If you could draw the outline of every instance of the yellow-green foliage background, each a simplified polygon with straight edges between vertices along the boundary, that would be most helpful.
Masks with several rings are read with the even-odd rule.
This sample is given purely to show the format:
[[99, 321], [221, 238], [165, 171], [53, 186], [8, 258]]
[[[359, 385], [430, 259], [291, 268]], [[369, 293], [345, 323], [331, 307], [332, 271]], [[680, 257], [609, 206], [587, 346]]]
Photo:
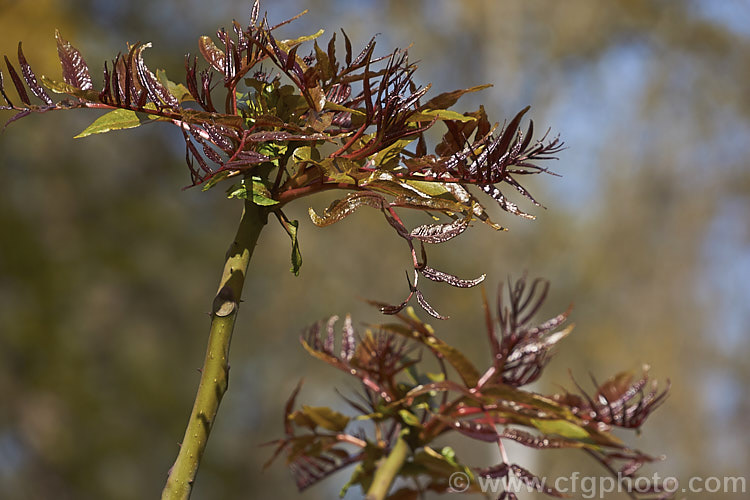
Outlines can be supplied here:
[[[537, 390], [550, 391], [569, 384], [568, 367], [581, 380], [651, 363], [653, 376], [673, 379], [672, 395], [633, 444], [668, 459], [650, 470], [679, 477], [741, 475], [750, 470], [748, 423], [750, 260], [750, 39], [748, 2], [544, 0], [383, 1], [279, 0], [264, 2], [273, 23], [309, 7], [311, 13], [282, 31], [288, 37], [342, 27], [360, 44], [379, 31], [382, 51], [414, 42], [411, 58], [422, 61], [418, 77], [438, 92], [490, 82], [496, 87], [458, 103], [466, 110], [484, 103], [491, 117], [501, 122], [530, 102], [538, 130], [550, 126], [570, 145], [553, 168], [564, 176], [534, 178], [531, 191], [548, 207], [534, 223], [497, 214], [511, 231], [498, 234], [480, 225], [431, 254], [431, 265], [468, 277], [487, 271], [490, 293], [499, 280], [527, 272], [552, 279], [549, 314], [575, 303], [576, 332], [562, 346]], [[216, 191], [179, 190], [189, 182], [180, 133], [164, 125], [77, 140], [71, 138], [95, 118], [96, 112], [80, 111], [29, 117], [12, 125], [0, 138], [0, 497], [4, 499], [154, 499], [176, 454], [196, 386], [207, 333], [209, 307], [241, 206]], [[281, 434], [283, 401], [301, 376], [307, 381], [300, 399], [311, 404], [341, 405], [332, 388], [351, 389], [353, 382], [306, 356], [296, 340], [303, 326], [329, 314], [351, 312], [362, 322], [380, 318], [357, 297], [399, 301], [406, 288], [402, 272], [410, 265], [405, 247], [376, 212], [363, 210], [335, 227], [317, 230], [306, 217], [307, 206], [325, 207], [327, 198], [300, 201], [289, 210], [299, 220], [304, 265], [299, 279], [288, 273], [289, 238], [271, 220], [254, 258], [231, 357], [231, 383], [200, 472], [194, 499], [297, 498], [294, 486], [282, 462], [260, 472], [271, 450], [257, 446]], [[101, 64], [133, 41], [154, 41], [146, 57], [151, 68], [163, 67], [174, 81], [182, 77], [183, 52], [197, 52], [197, 37], [249, 16], [249, 2], [66, 0], [0, 1], [0, 52], [13, 55], [19, 39], [38, 74], [59, 75], [54, 39], [55, 26], [83, 52], [97, 81]], [[486, 362], [479, 291], [430, 286], [426, 291], [434, 306], [453, 319], [437, 325], [438, 334]], [[601, 471], [565, 452], [531, 453], [513, 449], [518, 460], [545, 475], [567, 474], [574, 469]], [[493, 446], [458, 446], [461, 459], [475, 466], [497, 460]], [[301, 498], [333, 498], [346, 473], [306, 492]]]

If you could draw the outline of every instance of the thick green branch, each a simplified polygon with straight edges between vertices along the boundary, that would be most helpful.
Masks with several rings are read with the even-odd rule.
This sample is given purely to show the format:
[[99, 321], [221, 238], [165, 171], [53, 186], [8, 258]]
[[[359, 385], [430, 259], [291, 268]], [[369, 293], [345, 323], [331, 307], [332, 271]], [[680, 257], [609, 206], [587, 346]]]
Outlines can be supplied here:
[[163, 500], [180, 500], [189, 498], [201, 459], [222, 398], [228, 387], [228, 357], [230, 344], [248, 266], [259, 235], [267, 220], [267, 210], [246, 200], [243, 213], [237, 233], [227, 253], [222, 277], [212, 308], [210, 331], [207, 350], [199, 385], [191, 415], [177, 459], [170, 471], [162, 496]]
[[405, 440], [405, 435], [403, 432], [397, 440], [390, 453], [379, 466], [375, 473], [371, 486], [367, 493], [366, 500], [384, 500], [388, 493], [396, 476], [397, 476], [408, 456], [410, 450], [409, 446]]

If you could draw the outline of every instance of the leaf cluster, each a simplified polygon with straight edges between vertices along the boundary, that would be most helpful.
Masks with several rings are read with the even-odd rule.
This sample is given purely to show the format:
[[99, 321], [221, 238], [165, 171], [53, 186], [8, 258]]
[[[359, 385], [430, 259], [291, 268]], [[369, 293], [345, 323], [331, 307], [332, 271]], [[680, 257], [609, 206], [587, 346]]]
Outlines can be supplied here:
[[[247, 26], [233, 21], [230, 30], [219, 29], [214, 37], [200, 36], [199, 51], [207, 66], [200, 70], [197, 56], [185, 56], [185, 83], [174, 83], [160, 69], [154, 72], [145, 64], [144, 53], [151, 43], [136, 43], [104, 65], [101, 87], [96, 91], [90, 69], [79, 51], [56, 32], [57, 49], [62, 68], [62, 81], [36, 76], [18, 44], [19, 72], [6, 55], [5, 66], [19, 99], [7, 92], [0, 71], [0, 92], [5, 102], [0, 109], [17, 111], [8, 123], [30, 114], [75, 108], [91, 108], [109, 110], [77, 137], [161, 122], [176, 124], [183, 137], [192, 186], [208, 189], [229, 178], [234, 183], [226, 190], [229, 197], [249, 200], [273, 212], [292, 240], [292, 272], [298, 273], [302, 260], [297, 237], [298, 221], [290, 220], [281, 209], [288, 203], [303, 196], [334, 189], [349, 192], [319, 214], [310, 208], [312, 223], [322, 227], [340, 221], [362, 206], [376, 208], [408, 246], [413, 266], [413, 279], [407, 275], [409, 294], [400, 305], [380, 304], [383, 313], [398, 314], [413, 297], [432, 316], [443, 319], [418, 289], [420, 277], [458, 287], [473, 287], [485, 278], [463, 279], [427, 266], [425, 245], [441, 243], [457, 237], [476, 220], [500, 230], [481, 201], [470, 189], [473, 185], [498, 203], [505, 212], [532, 219], [501, 191], [508, 187], [539, 205], [518, 178], [548, 171], [537, 162], [553, 158], [563, 145], [558, 139], [534, 138], [533, 121], [524, 129], [520, 127], [528, 106], [503, 126], [490, 122], [483, 107], [476, 111], [461, 113], [450, 109], [463, 95], [485, 89], [487, 85], [452, 91], [426, 99], [430, 86], [420, 87], [413, 82], [417, 66], [409, 60], [408, 50], [396, 49], [378, 56], [374, 37], [358, 52], [342, 29], [343, 54], [336, 33], [325, 43], [319, 42], [324, 31], [284, 41], [273, 35], [276, 29], [296, 18], [271, 26], [255, 1]], [[399, 214], [400, 208], [425, 212], [432, 222], [408, 229]], [[446, 128], [439, 143], [429, 153], [425, 133], [440, 122]], [[47, 91], [65, 96], [56, 102]]]
[[[420, 321], [411, 308], [395, 315], [397, 322], [373, 325], [363, 333], [356, 332], [348, 315], [344, 323], [338, 349], [336, 345], [335, 318], [311, 326], [301, 340], [308, 353], [357, 379], [362, 387], [355, 397], [343, 397], [356, 415], [348, 416], [325, 407], [294, 406], [300, 387], [293, 392], [285, 410], [285, 437], [274, 442], [278, 446], [274, 458], [283, 452], [301, 490], [352, 464], [358, 464], [342, 493], [355, 484], [367, 491], [379, 460], [387, 456], [397, 437], [405, 435], [412, 452], [398, 474], [409, 481], [391, 498], [414, 498], [426, 491], [451, 492], [448, 480], [452, 473], [465, 472], [472, 481], [467, 492], [481, 492], [477, 476], [509, 479], [511, 475], [551, 496], [563, 496], [535, 475], [509, 460], [503, 444], [510, 441], [539, 450], [571, 448], [581, 450], [601, 462], [617, 479], [633, 479], [640, 466], [657, 459], [628, 446], [612, 433], [614, 428], [639, 429], [649, 415], [664, 401], [668, 389], [658, 390], [656, 381], [650, 384], [646, 367], [641, 375], [623, 372], [598, 385], [591, 395], [575, 383], [578, 391], [544, 395], [524, 388], [539, 377], [557, 343], [570, 333], [572, 326], [563, 329], [568, 313], [562, 313], [541, 323], [531, 323], [547, 293], [548, 282], [520, 279], [507, 285], [507, 298], [498, 293], [497, 315], [493, 316], [485, 298], [484, 309], [492, 361], [483, 371], [457, 348], [439, 339], [431, 326]], [[498, 445], [503, 462], [489, 467], [471, 466], [460, 461], [451, 448], [436, 446], [437, 439], [453, 432], [473, 440]], [[441, 370], [436, 373], [422, 372], [422, 355], [433, 356]], [[641, 499], [643, 493], [663, 493], [662, 485], [652, 484], [649, 492], [644, 488], [630, 496]], [[515, 498], [508, 490], [502, 498]]]

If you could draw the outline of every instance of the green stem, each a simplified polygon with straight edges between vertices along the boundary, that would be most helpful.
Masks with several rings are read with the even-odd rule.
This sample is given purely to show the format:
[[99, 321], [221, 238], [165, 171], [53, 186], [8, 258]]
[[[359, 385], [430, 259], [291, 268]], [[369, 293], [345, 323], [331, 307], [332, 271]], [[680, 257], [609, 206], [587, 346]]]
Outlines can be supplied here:
[[395, 478], [398, 474], [407, 458], [410, 450], [409, 446], [405, 440], [405, 433], [402, 432], [388, 456], [379, 466], [375, 473], [371, 486], [367, 493], [366, 500], [384, 500], [388, 493]]
[[259, 235], [267, 220], [267, 209], [246, 201], [237, 233], [227, 253], [223, 272], [218, 291], [213, 302], [210, 331], [207, 350], [199, 385], [185, 435], [176, 460], [169, 473], [165, 487], [162, 493], [162, 500], [183, 500], [189, 498], [201, 459], [222, 398], [227, 389], [229, 370], [228, 357], [231, 340], [248, 266]]

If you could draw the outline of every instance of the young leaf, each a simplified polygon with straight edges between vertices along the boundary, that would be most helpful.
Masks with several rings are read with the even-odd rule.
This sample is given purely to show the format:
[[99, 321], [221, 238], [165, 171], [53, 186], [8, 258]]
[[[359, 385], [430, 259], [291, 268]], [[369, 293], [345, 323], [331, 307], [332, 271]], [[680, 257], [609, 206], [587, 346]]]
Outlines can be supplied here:
[[151, 43], [146, 43], [138, 46], [134, 54], [136, 64], [136, 68], [139, 79], [146, 91], [150, 100], [159, 108], [165, 105], [172, 108], [178, 107], [179, 103], [178, 98], [171, 94], [169, 91], [159, 80], [146, 66], [142, 56], [143, 50], [151, 47]]
[[55, 35], [57, 43], [58, 54], [62, 67], [64, 82], [82, 90], [89, 90], [93, 89], [91, 78], [89, 72], [89, 68], [81, 56], [80, 52], [67, 41], [62, 38], [58, 30], [56, 30]]
[[216, 46], [212, 39], [208, 36], [201, 36], [199, 40], [199, 50], [207, 62], [217, 71], [223, 74], [225, 70], [225, 65], [226, 55], [221, 49]]
[[96, 134], [106, 133], [115, 130], [123, 130], [138, 127], [143, 123], [135, 111], [124, 109], [115, 109], [98, 118], [84, 130], [73, 138], [81, 138]]
[[441, 354], [454, 368], [464, 382], [467, 387], [472, 388], [476, 386], [481, 376], [479, 372], [472, 362], [460, 351], [456, 348], [444, 342], [436, 337], [432, 336], [425, 339], [424, 342], [428, 347]]
[[466, 217], [456, 219], [449, 223], [443, 224], [434, 224], [418, 226], [411, 231], [410, 235], [415, 238], [425, 243], [443, 243], [459, 235], [468, 227], [471, 220], [471, 213]]
[[248, 192], [247, 180], [243, 180], [240, 184], [232, 187], [228, 192], [228, 198], [246, 199], [250, 199], [250, 195], [254, 204], [262, 206], [269, 206], [278, 204], [279, 202], [273, 199], [271, 194], [268, 189], [259, 177], [253, 177], [251, 185], [251, 193]]
[[309, 35], [302, 36], [295, 39], [287, 40], [283, 40], [278, 42], [279, 46], [286, 48], [286, 47], [290, 47], [297, 46], [302, 43], [309, 41], [314, 40], [318, 38], [324, 34], [324, 29], [319, 29], [316, 33]]
[[291, 271], [297, 276], [299, 275], [299, 271], [301, 267], [302, 263], [302, 258], [297, 237], [297, 233], [299, 221], [295, 220], [289, 223], [289, 229], [288, 234], [292, 240], [291, 261]]
[[399, 410], [399, 415], [404, 423], [409, 426], [414, 427], [420, 427], [421, 425], [420, 420], [414, 414], [409, 411], [405, 409]]
[[557, 438], [553, 438], [546, 436], [539, 436], [514, 428], [506, 428], [500, 437], [504, 439], [509, 439], [531, 448], [540, 449], [578, 448], [584, 447], [584, 443], [567, 439]]
[[431, 121], [435, 119], [444, 121], [449, 120], [464, 122], [467, 122], [477, 120], [474, 117], [465, 115], [455, 111], [442, 109], [429, 109], [427, 110], [421, 111], [411, 116], [407, 120], [407, 122], [418, 122]]
[[285, 215], [280, 211], [275, 212], [278, 219], [291, 239], [292, 246], [291, 253], [291, 272], [298, 276], [302, 263], [302, 257], [297, 236], [299, 221], [295, 220], [290, 222]]
[[32, 105], [27, 93], [22, 81], [15, 69], [9, 60], [7, 56], [4, 56], [5, 63], [12, 81], [13, 81], [15, 87], [22, 102], [28, 106]]
[[487, 275], [483, 274], [477, 278], [469, 280], [459, 278], [451, 274], [447, 273], [425, 266], [418, 270], [424, 276], [433, 281], [440, 282], [444, 282], [458, 288], [471, 288], [483, 282], [486, 276]]
[[333, 410], [327, 407], [312, 407], [303, 405], [302, 410], [298, 411], [308, 418], [318, 426], [334, 432], [340, 432], [344, 430], [348, 424], [349, 420], [349, 417]]
[[165, 71], [161, 69], [156, 69], [156, 76], [161, 83], [165, 86], [170, 94], [176, 97], [179, 102], [181, 103], [185, 101], [195, 101], [189, 89], [182, 84], [178, 84], [168, 79]]
[[327, 226], [337, 222], [343, 219], [358, 209], [361, 205], [368, 205], [377, 208], [382, 208], [385, 200], [382, 196], [376, 193], [364, 191], [349, 194], [345, 198], [332, 202], [329, 207], [325, 210], [322, 216], [318, 216], [312, 208], [308, 209], [312, 221], [316, 226], [321, 227]]
[[443, 93], [429, 100], [421, 109], [426, 110], [444, 110], [454, 105], [464, 94], [480, 91], [493, 86], [490, 84], [486, 84], [464, 89]]
[[29, 88], [36, 97], [45, 102], [49, 106], [54, 104], [50, 97], [38, 83], [35, 75], [24, 56], [21, 42], [18, 43], [18, 60], [25, 80]]
[[538, 419], [532, 418], [530, 421], [532, 425], [544, 434], [558, 435], [565, 438], [586, 442], [591, 440], [591, 435], [586, 429], [568, 420], [559, 419], [551, 420]]

